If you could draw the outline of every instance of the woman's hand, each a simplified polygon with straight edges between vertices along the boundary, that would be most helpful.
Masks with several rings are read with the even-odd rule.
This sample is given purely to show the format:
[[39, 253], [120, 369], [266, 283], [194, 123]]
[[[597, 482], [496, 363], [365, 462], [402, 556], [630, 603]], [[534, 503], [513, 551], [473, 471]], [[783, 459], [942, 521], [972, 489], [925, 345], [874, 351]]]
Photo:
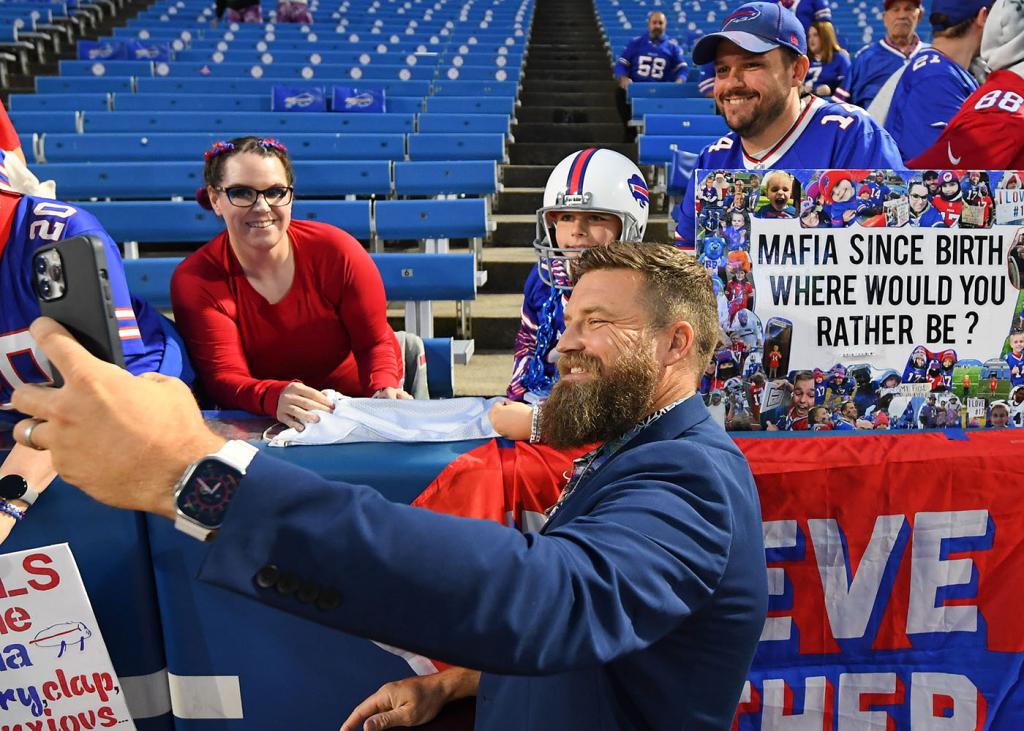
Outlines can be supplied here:
[[531, 433], [533, 407], [523, 403], [506, 400], [494, 405], [488, 413], [488, 418], [495, 431], [503, 437], [514, 440], [523, 441], [529, 440]]
[[321, 392], [300, 382], [292, 382], [282, 391], [278, 401], [275, 417], [287, 426], [301, 432], [305, 429], [306, 423], [317, 423], [320, 418], [316, 411], [332, 412], [334, 408], [332, 401]]
[[480, 680], [480, 672], [454, 667], [432, 675], [410, 677], [399, 681], [387, 683], [353, 710], [341, 727], [340, 731], [378, 731], [399, 726], [417, 726], [427, 723], [436, 717], [447, 702], [475, 694]]
[[413, 399], [412, 395], [401, 389], [389, 387], [384, 388], [380, 389], [373, 394], [372, 398], [377, 398], [399, 400]]

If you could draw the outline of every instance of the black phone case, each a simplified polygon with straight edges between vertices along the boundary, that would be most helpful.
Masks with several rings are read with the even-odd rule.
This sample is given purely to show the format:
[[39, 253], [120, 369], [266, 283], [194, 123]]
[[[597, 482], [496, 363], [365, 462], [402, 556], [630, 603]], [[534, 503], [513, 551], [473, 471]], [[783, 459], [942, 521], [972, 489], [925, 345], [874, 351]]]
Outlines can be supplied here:
[[[61, 299], [46, 301], [36, 292], [42, 315], [52, 318], [61, 324], [95, 357], [123, 368], [125, 364], [108, 272], [106, 258], [102, 241], [90, 235], [80, 235], [63, 240], [54, 245], [39, 249], [33, 256], [33, 272], [36, 257], [45, 251], [58, 250], [62, 260], [66, 289]], [[55, 385], [59, 386], [64, 382], [54, 366], [53, 375]], [[34, 288], [37, 281], [33, 275]]]

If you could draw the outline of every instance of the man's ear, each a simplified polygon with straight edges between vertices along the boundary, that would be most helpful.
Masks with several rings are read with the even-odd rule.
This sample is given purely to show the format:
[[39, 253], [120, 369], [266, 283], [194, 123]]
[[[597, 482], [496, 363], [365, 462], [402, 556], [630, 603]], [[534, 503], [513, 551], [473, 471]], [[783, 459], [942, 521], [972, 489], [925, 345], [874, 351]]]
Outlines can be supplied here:
[[793, 64], [791, 86], [802, 87], [805, 81], [809, 68], [809, 58], [805, 55], [800, 55]]
[[666, 329], [669, 336], [665, 353], [662, 359], [664, 365], [668, 366], [687, 361], [693, 355], [695, 343], [695, 335], [693, 327], [688, 321], [681, 320], [667, 326]]

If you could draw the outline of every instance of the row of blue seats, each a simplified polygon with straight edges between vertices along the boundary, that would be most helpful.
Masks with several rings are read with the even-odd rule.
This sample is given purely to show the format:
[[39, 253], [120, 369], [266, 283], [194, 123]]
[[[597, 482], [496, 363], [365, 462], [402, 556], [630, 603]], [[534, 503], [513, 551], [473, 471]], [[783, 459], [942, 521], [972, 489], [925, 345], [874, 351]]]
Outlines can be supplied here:
[[317, 40], [335, 37], [353, 42], [396, 38], [402, 40], [433, 45], [453, 43], [465, 43], [472, 45], [487, 43], [502, 42], [511, 47], [525, 45], [526, 34], [519, 30], [454, 29], [443, 28], [438, 31], [393, 33], [376, 28], [361, 32], [339, 27], [318, 28], [316, 32], [305, 31], [300, 27], [284, 25], [273, 26], [268, 30], [260, 25], [247, 24], [236, 28], [203, 28], [193, 21], [188, 25], [157, 24], [142, 28], [130, 25], [113, 28], [111, 33], [116, 37], [155, 41], [170, 41], [176, 38], [190, 40], [194, 38], [231, 40], [238, 39], [260, 39], [268, 35], [284, 38], [306, 38], [315, 34]]
[[[328, 53], [385, 54], [435, 53], [447, 57], [458, 55], [465, 57], [511, 55], [523, 57], [528, 51], [521, 46], [508, 46], [503, 41], [472, 45], [452, 43], [429, 45], [419, 42], [407, 41], [399, 37], [393, 42], [383, 39], [354, 42], [344, 38], [318, 38], [314, 43], [307, 39], [276, 39], [272, 41], [261, 39], [237, 39], [230, 41], [219, 39], [196, 39], [186, 43], [178, 39], [181, 43], [180, 47], [172, 46], [172, 50], [208, 52], [235, 50], [248, 50], [261, 52], [296, 51]], [[99, 42], [110, 42], [124, 40], [110, 36], [102, 36]]]
[[[490, 233], [491, 227], [486, 199], [480, 198], [437, 200], [298, 200], [293, 204], [292, 215], [295, 219], [321, 221], [341, 228], [360, 240], [376, 242], [434, 239], [482, 239]], [[200, 208], [195, 201], [99, 201], [80, 204], [95, 215], [117, 242], [134, 242], [141, 245], [173, 242], [202, 244], [224, 230], [223, 220], [210, 211]]]
[[368, 51], [339, 50], [320, 48], [312, 52], [308, 47], [300, 49], [268, 48], [262, 51], [252, 48], [231, 48], [223, 50], [214, 48], [188, 49], [174, 52], [174, 61], [178, 63], [200, 63], [297, 64], [299, 68], [308, 64], [316, 64], [326, 66], [345, 66], [400, 65], [411, 66], [420, 65], [471, 66], [516, 69], [521, 67], [524, 55], [520, 52], [509, 54], [486, 53], [460, 54], [454, 50], [443, 52], [406, 50]]
[[378, 80], [441, 80], [492, 81], [496, 84], [518, 86], [519, 68], [503, 68], [495, 65], [439, 67], [435, 65], [376, 64], [351, 66], [342, 64], [286, 63], [187, 62], [136, 60], [65, 60], [60, 61], [60, 75], [67, 77], [77, 76], [122, 77], [175, 77], [262, 78], [283, 80], [312, 79], [354, 84]]
[[[277, 136], [295, 159], [342, 160], [483, 160], [506, 161], [505, 134], [496, 133], [433, 134], [429, 133], [393, 134], [378, 134], [282, 133]], [[22, 148], [32, 152], [38, 165], [53, 162], [140, 161], [171, 161], [194, 160], [214, 142], [223, 138], [224, 132], [190, 133], [158, 133], [148, 134], [126, 133], [66, 134], [60, 133], [21, 135]], [[249, 134], [266, 134], [259, 119], [254, 119]]]
[[35, 111], [31, 112], [11, 111], [9, 115], [16, 129], [32, 130], [37, 133], [76, 133], [81, 134], [131, 132], [212, 132], [235, 135], [251, 131], [257, 125], [265, 136], [300, 129], [305, 133], [455, 133], [498, 133], [509, 136], [510, 118], [505, 114], [376, 113], [358, 114], [330, 113], [303, 113], [299, 119], [295, 113], [280, 112], [263, 114], [256, 121], [249, 112], [183, 111], [136, 112], [128, 111]]
[[[181, 94], [162, 92], [132, 94], [86, 93], [43, 93], [9, 96], [12, 110], [28, 112], [56, 112], [60, 111], [105, 112], [115, 110], [120, 112], [195, 111], [238, 112], [272, 112], [272, 100], [269, 94], [236, 94], [226, 91], [211, 90], [207, 93], [189, 93]], [[516, 100], [511, 97], [435, 96], [392, 96], [387, 99], [388, 114], [409, 114], [428, 113], [470, 115], [503, 115], [510, 118], [515, 112]]]
[[[125, 92], [156, 93], [171, 95], [204, 93], [209, 94], [264, 94], [269, 97], [276, 82], [270, 79], [201, 77], [197, 78], [89, 77], [71, 78], [56, 76], [36, 78], [36, 92], [48, 94], [65, 93], [80, 94], [90, 92]], [[383, 90], [388, 97], [425, 97], [436, 96], [459, 97], [487, 97], [515, 99], [517, 88], [516, 82], [501, 82], [457, 80], [418, 81], [417, 80], [376, 80], [370, 87]], [[297, 79], [289, 82], [289, 87], [299, 89], [324, 86], [324, 81], [310, 82]], [[352, 85], [351, 79], [343, 79], [336, 83]], [[24, 98], [12, 94], [13, 99]]]
[[[297, 160], [293, 162], [296, 178], [296, 193], [299, 197], [386, 196], [493, 195], [500, 189], [497, 164], [493, 161], [438, 161], [416, 162]], [[36, 172], [42, 177], [56, 181], [59, 198], [64, 200], [97, 199], [165, 199], [175, 197], [190, 197], [204, 184], [200, 157], [191, 162], [155, 162], [51, 163], [36, 167]]]

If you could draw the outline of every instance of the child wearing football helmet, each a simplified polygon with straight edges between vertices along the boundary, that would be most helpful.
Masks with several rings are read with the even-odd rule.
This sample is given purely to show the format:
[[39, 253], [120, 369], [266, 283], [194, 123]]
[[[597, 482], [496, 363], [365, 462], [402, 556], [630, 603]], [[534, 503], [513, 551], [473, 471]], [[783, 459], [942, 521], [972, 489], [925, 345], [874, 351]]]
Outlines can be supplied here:
[[521, 324], [515, 342], [513, 375], [506, 394], [511, 400], [536, 402], [546, 397], [557, 377], [555, 345], [564, 329], [563, 310], [572, 288], [572, 262], [582, 249], [606, 244], [616, 240], [642, 242], [649, 211], [649, 195], [647, 185], [638, 167], [623, 155], [608, 149], [589, 148], [569, 155], [553, 169], [546, 184], [542, 207], [537, 212], [537, 237], [533, 244], [540, 260], [525, 282]]

